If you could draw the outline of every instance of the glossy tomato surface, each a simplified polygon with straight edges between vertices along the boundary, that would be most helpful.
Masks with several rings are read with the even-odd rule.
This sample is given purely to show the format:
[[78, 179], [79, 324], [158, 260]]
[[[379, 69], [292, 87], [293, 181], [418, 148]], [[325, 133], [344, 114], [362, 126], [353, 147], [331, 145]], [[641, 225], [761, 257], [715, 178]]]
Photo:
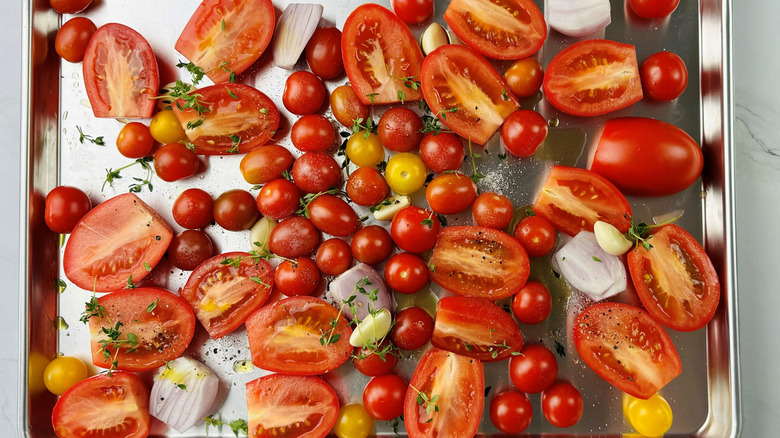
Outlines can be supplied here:
[[426, 189], [426, 199], [429, 205], [434, 212], [442, 214], [455, 214], [470, 208], [477, 196], [477, 186], [469, 177], [461, 173], [445, 173], [434, 178], [428, 185]]
[[299, 115], [313, 114], [318, 111], [323, 104], [327, 92], [323, 83], [317, 76], [310, 72], [306, 71], [295, 71], [287, 78], [282, 100], [286, 109], [294, 114]]
[[431, 339], [434, 323], [432, 317], [427, 311], [419, 307], [413, 306], [402, 310], [396, 315], [395, 324], [390, 335], [393, 343], [400, 348], [406, 350], [415, 350], [424, 346]]
[[213, 256], [213, 244], [207, 234], [199, 230], [186, 230], [174, 236], [168, 249], [168, 257], [172, 264], [180, 269], [190, 271], [194, 269], [209, 258]]
[[74, 63], [80, 62], [83, 60], [88, 42], [97, 29], [94, 23], [86, 17], [74, 17], [63, 24], [57, 34], [55, 42], [55, 49], [58, 55], [67, 61]]
[[432, 249], [436, 243], [438, 235], [441, 229], [441, 225], [439, 219], [430, 211], [414, 206], [409, 206], [400, 210], [393, 218], [391, 225], [391, 236], [396, 245], [405, 251], [413, 253], [421, 253]]
[[252, 194], [246, 190], [234, 189], [222, 193], [214, 202], [213, 216], [216, 222], [223, 228], [230, 231], [241, 231], [251, 228], [257, 220], [259, 214], [256, 200]]
[[567, 428], [576, 424], [580, 419], [583, 413], [583, 401], [581, 393], [571, 384], [567, 382], [557, 382], [544, 391], [542, 398], [542, 411], [546, 419], [553, 425], [560, 428]]
[[316, 75], [325, 80], [338, 78], [343, 71], [343, 64], [341, 50], [341, 44], [342, 34], [340, 30], [334, 27], [318, 27], [307, 44], [305, 50], [305, 56], [308, 64], [312, 72]]
[[640, 68], [640, 74], [645, 94], [650, 98], [656, 101], [663, 102], [670, 101], [679, 97], [684, 91], [688, 83], [688, 72], [684, 61], [677, 55], [671, 52], [662, 51], [655, 53], [647, 58], [642, 64]]
[[501, 431], [508, 434], [518, 434], [527, 429], [531, 422], [533, 414], [533, 409], [531, 403], [526, 395], [520, 392], [509, 390], [500, 393], [494, 396], [490, 403], [490, 417], [493, 424]]
[[51, 230], [57, 233], [71, 233], [77, 224], [92, 208], [92, 203], [88, 196], [78, 188], [69, 186], [58, 186], [50, 191], [45, 200], [45, 223]]
[[192, 188], [184, 191], [176, 200], [173, 205], [172, 211], [172, 215], [177, 224], [185, 228], [194, 229], [206, 227], [213, 220], [213, 213], [214, 201], [210, 194], [201, 189], [196, 188]]
[[156, 175], [165, 182], [172, 182], [187, 178], [196, 174], [200, 165], [197, 155], [183, 144], [179, 143], [170, 143], [159, 148], [154, 155], [154, 167]]
[[554, 354], [542, 344], [529, 344], [524, 346], [519, 355], [513, 356], [509, 363], [509, 377], [516, 388], [526, 393], [538, 393], [544, 390], [548, 387], [555, 381], [558, 371], [558, 363]]
[[370, 380], [366, 386], [363, 393], [363, 404], [370, 415], [377, 420], [385, 421], [389, 421], [403, 414], [405, 396], [408, 389], [408, 383], [402, 378], [396, 375], [390, 374], [376, 377]]
[[262, 147], [258, 147], [247, 154], [243, 157], [240, 163], [240, 170], [245, 180], [250, 184], [264, 184], [277, 178], [281, 178], [284, 171], [289, 171], [294, 161], [292, 154], [285, 148], [281, 146], [273, 144], [267, 144]]
[[319, 196], [310, 203], [307, 208], [309, 218], [314, 226], [322, 232], [338, 237], [345, 237], [354, 233], [360, 225], [360, 221], [358, 216], [349, 204], [339, 197], [329, 194], [325, 194]]
[[293, 258], [306, 255], [315, 250], [320, 242], [321, 238], [320, 233], [310, 220], [306, 218], [297, 216], [293, 216], [283, 220], [271, 231], [269, 239], [268, 246], [272, 253], [284, 257]]

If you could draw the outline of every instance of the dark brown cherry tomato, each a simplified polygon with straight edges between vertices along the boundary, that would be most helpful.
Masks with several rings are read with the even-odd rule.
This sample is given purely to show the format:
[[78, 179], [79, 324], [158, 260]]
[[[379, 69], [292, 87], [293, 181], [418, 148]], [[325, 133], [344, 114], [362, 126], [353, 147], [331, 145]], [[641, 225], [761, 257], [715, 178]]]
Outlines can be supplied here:
[[394, 107], [386, 111], [381, 117], [377, 126], [377, 134], [381, 142], [385, 148], [398, 152], [409, 152], [418, 147], [424, 135], [422, 132], [423, 128], [423, 123], [421, 118], [413, 111], [404, 107]]
[[384, 421], [389, 421], [403, 414], [404, 402], [408, 388], [408, 383], [402, 378], [396, 375], [389, 374], [376, 377], [369, 381], [364, 390], [363, 395], [363, 405], [370, 416], [377, 420]]
[[523, 157], [529, 157], [535, 153], [546, 137], [548, 132], [547, 121], [538, 112], [531, 110], [520, 110], [511, 114], [504, 123], [501, 129], [501, 137], [502, 141], [509, 152], [516, 156]]
[[426, 189], [426, 198], [432, 210], [437, 213], [444, 214], [456, 214], [469, 208], [477, 197], [477, 188], [473, 181], [466, 175], [459, 173], [445, 173], [434, 178]]
[[354, 258], [362, 263], [372, 265], [381, 263], [389, 257], [394, 247], [393, 241], [389, 233], [382, 227], [375, 225], [369, 225], [357, 231], [354, 236], [351, 243], [351, 250]]
[[500, 230], [504, 230], [510, 223], [513, 217], [514, 213], [513, 205], [507, 197], [497, 193], [490, 192], [486, 192], [479, 195], [474, 202], [472, 206], [472, 213], [477, 225]]
[[75, 14], [84, 10], [91, 4], [92, 0], [49, 0], [50, 6], [55, 10], [61, 14]]
[[320, 233], [308, 218], [294, 216], [283, 220], [271, 231], [269, 238], [269, 249], [275, 254], [283, 257], [292, 258], [304, 256], [312, 252], [316, 248], [320, 241]]
[[338, 186], [341, 180], [341, 170], [338, 164], [333, 157], [329, 154], [321, 152], [306, 152], [297, 159], [293, 165], [292, 174], [294, 183], [305, 193], [319, 193]]
[[341, 274], [351, 267], [353, 259], [350, 246], [347, 242], [338, 238], [332, 238], [323, 242], [317, 250], [315, 259], [317, 267], [323, 274], [331, 276], [336, 276]]
[[312, 72], [324, 80], [333, 79], [339, 76], [343, 71], [343, 66], [341, 46], [341, 39], [342, 35], [341, 31], [333, 27], [325, 27], [323, 28], [317, 28], [310, 39], [305, 49], [305, 56], [308, 64]]
[[518, 391], [508, 390], [498, 394], [490, 401], [490, 417], [493, 424], [501, 431], [508, 434], [519, 434], [529, 427], [531, 422], [533, 411], [531, 403], [526, 395]]
[[168, 256], [173, 265], [180, 269], [190, 271], [194, 270], [197, 266], [213, 256], [213, 245], [211, 239], [204, 232], [197, 230], [186, 230], [181, 233], [174, 236], [168, 248]]
[[389, 191], [389, 187], [383, 175], [377, 170], [371, 167], [360, 167], [350, 174], [346, 186], [346, 190], [349, 197], [354, 203], [363, 206], [371, 206], [376, 205], [383, 201], [387, 196]]
[[549, 315], [551, 310], [552, 300], [549, 290], [541, 283], [534, 281], [528, 281], [515, 295], [512, 302], [512, 314], [522, 323], [531, 325], [540, 323], [546, 319]]
[[405, 294], [411, 294], [415, 293], [424, 287], [428, 281], [428, 267], [422, 259], [413, 254], [404, 252], [395, 255], [390, 258], [385, 266], [384, 272], [385, 280], [390, 288], [397, 292]]
[[323, 104], [326, 94], [326, 90], [322, 81], [311, 72], [303, 71], [296, 71], [287, 78], [283, 95], [283, 103], [286, 109], [294, 114], [299, 115], [313, 114], [319, 111]]
[[518, 390], [528, 393], [538, 393], [543, 391], [554, 382], [558, 372], [558, 363], [553, 353], [544, 346], [540, 344], [526, 344], [522, 349], [520, 355], [514, 356], [510, 359], [509, 366], [509, 371], [510, 379]]
[[321, 115], [305, 115], [296, 121], [293, 126], [291, 132], [291, 139], [294, 146], [298, 149], [304, 152], [314, 151], [325, 152], [333, 146], [336, 138], [336, 133], [335, 129], [330, 121]]
[[274, 220], [280, 220], [289, 217], [299, 208], [300, 192], [296, 185], [282, 177], [269, 182], [262, 187], [257, 198], [257, 207], [260, 213], [264, 216]]
[[677, 55], [671, 52], [657, 52], [648, 57], [642, 64], [640, 68], [640, 76], [645, 95], [655, 101], [664, 102], [670, 101], [679, 97], [688, 85], [688, 72], [684, 61]]
[[117, 149], [123, 156], [135, 159], [143, 157], [149, 154], [153, 146], [155, 141], [151, 134], [150, 129], [142, 123], [136, 122], [132, 122], [127, 124], [121, 129], [116, 141]]
[[415, 206], [409, 206], [399, 211], [393, 218], [391, 225], [391, 236], [396, 245], [405, 251], [413, 253], [421, 253], [429, 250], [433, 248], [436, 242], [437, 237], [441, 229], [441, 225], [439, 219], [431, 212]]
[[79, 221], [91, 210], [92, 206], [91, 201], [85, 193], [77, 188], [69, 186], [60, 186], [55, 188], [46, 196], [45, 203], [45, 223], [53, 232], [66, 234], [71, 232]]
[[367, 376], [378, 376], [388, 374], [398, 361], [397, 353], [397, 349], [391, 344], [390, 340], [386, 338], [379, 346], [378, 351], [385, 351], [386, 346], [391, 345], [391, 349], [383, 354], [379, 354], [372, 348], [356, 348], [354, 351], [354, 364], [356, 369], [361, 373]]
[[186, 189], [174, 202], [172, 212], [173, 218], [180, 226], [190, 229], [196, 229], [205, 227], [210, 224], [214, 216], [214, 201], [209, 193], [197, 188]]
[[63, 24], [57, 34], [55, 41], [55, 49], [58, 55], [67, 61], [73, 63], [77, 63], [83, 60], [88, 42], [97, 29], [95, 25], [90, 19], [83, 17], [74, 17]]
[[158, 177], [164, 181], [171, 182], [190, 177], [196, 174], [200, 165], [200, 161], [195, 153], [184, 145], [180, 143], [171, 143], [163, 146], [158, 149], [154, 156], [154, 168]]
[[542, 85], [544, 77], [543, 71], [539, 62], [535, 58], [530, 57], [516, 60], [512, 65], [504, 74], [504, 78], [512, 92], [519, 98], [525, 98], [533, 96], [538, 92]]
[[554, 227], [550, 221], [540, 216], [530, 216], [523, 219], [515, 228], [513, 235], [521, 244], [530, 257], [540, 257], [546, 255], [554, 248], [556, 240], [556, 232]]
[[247, 229], [254, 225], [259, 215], [255, 199], [252, 194], [244, 190], [235, 189], [223, 193], [215, 200], [213, 213], [215, 221], [223, 228], [230, 231], [239, 231]]
[[286, 148], [273, 144], [269, 144], [260, 147], [251, 151], [242, 158], [240, 165], [240, 170], [245, 180], [251, 184], [264, 184], [272, 180], [282, 177], [283, 172], [290, 169], [293, 163], [293, 156]]
[[396, 317], [396, 324], [392, 330], [391, 335], [392, 342], [400, 348], [407, 350], [414, 350], [419, 348], [429, 342], [432, 336], [434, 326], [432, 317], [426, 311], [419, 307], [409, 307], [400, 311]]
[[457, 135], [450, 133], [427, 133], [422, 139], [420, 143], [420, 157], [428, 168], [437, 173], [458, 170], [461, 166], [465, 157], [465, 149], [460, 139]]
[[322, 194], [308, 204], [309, 217], [312, 223], [321, 231], [328, 234], [339, 237], [346, 237], [354, 233], [360, 224], [360, 220], [351, 206], [341, 199], [333, 195], [327, 194]]
[[571, 384], [567, 382], [556, 382], [545, 390], [542, 396], [542, 410], [545, 417], [552, 425], [562, 428], [567, 428], [576, 424], [581, 418], [583, 411], [583, 400], [579, 391]]
[[312, 296], [317, 292], [322, 278], [315, 262], [308, 258], [304, 257], [297, 257], [294, 262], [286, 260], [282, 261], [275, 270], [274, 277], [274, 287], [287, 296], [296, 296], [301, 295]]
[[367, 106], [363, 104], [352, 87], [349, 85], [342, 85], [334, 90], [330, 97], [330, 104], [334, 117], [343, 125], [349, 128], [352, 128], [354, 121], [359, 119], [366, 120], [369, 116], [369, 111]]

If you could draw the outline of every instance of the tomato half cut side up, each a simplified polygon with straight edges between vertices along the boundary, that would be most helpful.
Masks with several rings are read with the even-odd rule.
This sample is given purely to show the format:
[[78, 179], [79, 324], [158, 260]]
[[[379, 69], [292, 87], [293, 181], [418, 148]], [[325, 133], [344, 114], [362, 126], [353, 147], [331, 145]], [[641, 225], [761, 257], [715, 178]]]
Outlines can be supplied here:
[[141, 377], [132, 373], [122, 372], [115, 372], [111, 375], [99, 374], [78, 383], [72, 387], [59, 398], [52, 413], [52, 423], [56, 435], [61, 438], [81, 438], [87, 436], [104, 437], [143, 438], [149, 435], [151, 424], [151, 417], [149, 413], [149, 392]]
[[203, 70], [216, 85], [226, 82], [231, 78], [231, 74], [239, 74], [244, 71], [256, 61], [268, 46], [273, 34], [276, 16], [271, 0], [206, 0], [201, 3], [184, 28], [175, 45], [175, 49]]
[[547, 219], [559, 230], [572, 236], [583, 230], [592, 232], [595, 222], [600, 221], [608, 222], [624, 233], [630, 228], [632, 211], [628, 201], [614, 185], [596, 173], [582, 169], [556, 165], [552, 169], [533, 206], [534, 213]]
[[484, 403], [484, 371], [482, 363], [478, 360], [439, 349], [433, 348], [421, 358], [414, 372], [404, 403], [404, 423], [410, 438], [438, 437], [459, 438], [469, 438], [475, 436], [478, 430]]
[[312, 438], [325, 437], [335, 424], [339, 410], [339, 404], [336, 392], [324, 381], [317, 377], [272, 374], [250, 381], [246, 385], [249, 420], [249, 436], [255, 438], [294, 437], [308, 437]]
[[94, 34], [87, 45], [82, 67], [85, 86], [88, 98], [95, 117], [104, 118], [150, 118], [156, 103], [153, 99], [159, 89], [159, 75], [157, 61], [151, 47], [144, 37], [134, 30], [121, 24], [110, 23], [100, 27]]
[[671, 340], [661, 325], [644, 310], [630, 305], [619, 303], [598, 303], [586, 309], [575, 320], [573, 329], [575, 345], [581, 358], [599, 376], [622, 391], [639, 398], [646, 399], [650, 397], [682, 372], [682, 365], [678, 354]]
[[688, 232], [676, 225], [670, 224], [654, 230], [651, 238], [646, 241], [652, 246], [649, 250], [641, 245], [629, 252], [627, 260], [633, 283], [645, 308], [657, 321], [670, 328], [681, 331], [692, 331], [703, 327], [713, 318], [720, 300], [720, 283], [713, 264], [701, 246]]
[[444, 18], [454, 33], [468, 45], [487, 57], [505, 60], [524, 58], [535, 53], [542, 47], [547, 35], [547, 27], [542, 13], [532, 0], [452, 0], [444, 14]]
[[[345, 317], [336, 309], [328, 303], [320, 299], [306, 296], [297, 296], [283, 299], [261, 308], [252, 314], [246, 322], [253, 364], [263, 369], [293, 375], [319, 375], [333, 370], [348, 360], [353, 349], [349, 342], [352, 331]], [[331, 326], [331, 321], [338, 321], [335, 328]]]
[[362, 103], [366, 105], [418, 101], [423, 99], [418, 87], [423, 56], [419, 46], [408, 27], [395, 14], [384, 7], [374, 4], [365, 4], [356, 8], [345, 21], [342, 37], [342, 56], [345, 70], [351, 85]]
[[543, 86], [545, 96], [554, 107], [567, 114], [578, 116], [594, 116], [609, 113], [629, 106], [641, 100], [643, 96], [635, 46], [607, 40], [599, 40], [593, 39], [574, 44], [565, 49], [553, 58], [545, 72]]
[[253, 258], [249, 253], [234, 252], [219, 255], [206, 260], [193, 271], [184, 287], [180, 292], [181, 296], [186, 299], [193, 311], [212, 339], [218, 339], [230, 333], [244, 323], [251, 313], [264, 304], [270, 295], [274, 277], [273, 269], [267, 261], [259, 258]]
[[461, 136], [482, 146], [501, 125], [519, 106], [516, 98], [501, 76], [486, 59], [470, 48], [459, 45], [447, 45], [439, 48], [426, 57], [422, 69], [422, 89], [426, 102], [434, 114], [438, 115], [439, 120], [450, 129]]
[[193, 92], [203, 108], [200, 112], [195, 108], [187, 108], [182, 100], [173, 105], [173, 109], [190, 142], [194, 145], [196, 154], [209, 155], [244, 154], [268, 142], [279, 127], [280, 119], [277, 107], [269, 97], [255, 88], [241, 84], [228, 84], [206, 87]]
[[112, 198], [100, 204], [84, 216], [74, 229], [67, 241], [63, 257], [63, 268], [67, 278], [79, 287], [87, 291], [108, 292], [122, 289], [127, 286], [130, 276], [135, 283], [145, 277], [152, 270], [145, 267], [154, 268], [165, 252], [173, 236], [173, 231], [162, 217], [133, 193], [127, 193]]

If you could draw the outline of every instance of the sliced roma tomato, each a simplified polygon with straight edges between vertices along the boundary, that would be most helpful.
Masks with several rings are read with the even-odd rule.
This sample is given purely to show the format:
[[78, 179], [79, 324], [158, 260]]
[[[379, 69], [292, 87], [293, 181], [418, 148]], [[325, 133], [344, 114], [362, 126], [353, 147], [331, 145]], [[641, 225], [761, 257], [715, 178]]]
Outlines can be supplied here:
[[[295, 375], [314, 375], [323, 374], [336, 368], [348, 360], [352, 351], [349, 341], [352, 332], [346, 319], [332, 306], [321, 299], [304, 296], [298, 296], [283, 299], [257, 310], [246, 322], [253, 364], [266, 370]], [[338, 321], [335, 328], [331, 326], [331, 321]]]
[[159, 88], [159, 74], [156, 58], [148, 42], [136, 31], [122, 24], [110, 23], [101, 27], [94, 33], [87, 46], [83, 62], [83, 76], [88, 98], [95, 117], [105, 117], [150, 118], [156, 103], [151, 99], [156, 96]]
[[577, 116], [594, 116], [604, 114], [627, 107], [642, 99], [643, 94], [634, 45], [623, 44], [612, 41], [595, 39], [579, 42], [566, 48], [553, 58], [545, 72], [543, 86], [545, 96], [554, 107], [565, 113]]
[[140, 376], [131, 373], [123, 372], [115, 372], [111, 375], [99, 374], [74, 385], [57, 401], [52, 414], [52, 422], [56, 435], [61, 438], [105, 437], [106, 438], [146, 438], [150, 432], [151, 418], [149, 411], [149, 392]]
[[193, 271], [184, 287], [180, 292], [181, 296], [186, 299], [197, 317], [212, 339], [217, 339], [230, 333], [244, 323], [250, 314], [265, 303], [270, 294], [274, 278], [273, 269], [267, 261], [252, 257], [249, 253], [235, 252], [218, 255], [207, 260]]
[[91, 338], [92, 360], [94, 365], [103, 368], [111, 368], [112, 361], [116, 361], [116, 369], [128, 371], [145, 371], [162, 366], [167, 361], [179, 357], [188, 346], [194, 334], [195, 324], [195, 317], [185, 300], [164, 289], [158, 288], [136, 288], [119, 291], [100, 297], [97, 303], [105, 309], [103, 316], [95, 315], [89, 318], [89, 327]]
[[392, 12], [378, 4], [365, 4], [356, 8], [349, 16], [344, 25], [342, 39], [342, 56], [345, 70], [351, 85], [361, 102], [365, 105], [417, 101], [422, 100], [422, 94], [417, 88], [423, 56], [418, 44], [407, 26]]
[[467, 44], [485, 56], [504, 60], [524, 58], [535, 53], [542, 47], [547, 35], [547, 27], [542, 13], [532, 0], [452, 0], [444, 14], [444, 18], [454, 33]]
[[630, 226], [631, 220], [631, 208], [627, 200], [614, 185], [596, 173], [582, 169], [556, 165], [552, 169], [533, 206], [533, 211], [538, 215], [547, 219], [559, 230], [572, 236], [583, 230], [592, 232], [595, 221], [603, 221], [612, 224], [622, 232], [626, 232]]
[[153, 269], [165, 252], [173, 236], [172, 230], [162, 217], [133, 193], [127, 193], [112, 198], [100, 204], [84, 216], [74, 229], [67, 242], [63, 257], [63, 269], [68, 279], [81, 288], [89, 291], [108, 292], [123, 289], [131, 278], [134, 283], [145, 277], [152, 270], [146, 268], [147, 263]]
[[339, 410], [338, 398], [334, 391], [328, 384], [318, 377], [271, 374], [246, 383], [247, 397], [249, 436], [255, 438], [293, 437], [306, 438], [324, 438], [335, 425]]
[[440, 232], [430, 261], [431, 279], [444, 288], [459, 295], [480, 297], [495, 300], [509, 297], [521, 289], [529, 277], [530, 265], [526, 252], [517, 240], [499, 230], [475, 226], [446, 227]]
[[435, 347], [485, 361], [499, 361], [509, 358], [513, 352], [520, 351], [523, 345], [523, 338], [519, 328], [510, 315], [505, 312], [498, 306], [487, 299], [474, 297], [446, 297], [438, 300], [432, 342]]
[[228, 81], [232, 73], [239, 74], [244, 71], [256, 61], [267, 47], [273, 34], [276, 16], [271, 0], [204, 0], [190, 19], [176, 42], [175, 49], [203, 70], [216, 85]]
[[649, 250], [639, 244], [634, 251], [629, 251], [627, 260], [633, 283], [644, 306], [655, 319], [670, 328], [682, 331], [694, 331], [706, 325], [713, 317], [718, 306], [720, 297], [720, 286], [717, 274], [711, 261], [699, 243], [685, 230], [675, 225], [671, 224], [654, 230], [652, 237], [647, 241], [653, 246]]
[[498, 72], [480, 55], [470, 48], [459, 45], [445, 45], [426, 56], [422, 71], [422, 89], [426, 102], [442, 123], [457, 134], [482, 146], [501, 125], [519, 106], [515, 97]]
[[174, 111], [190, 142], [196, 146], [194, 153], [208, 155], [244, 154], [266, 143], [275, 133], [280, 121], [278, 109], [271, 99], [255, 88], [241, 84], [227, 84], [207, 87], [194, 91], [202, 105], [208, 109], [200, 114], [194, 108], [185, 108], [181, 100], [174, 107]]
[[573, 329], [575, 345], [583, 361], [601, 377], [619, 389], [638, 398], [647, 399], [680, 374], [682, 370], [680, 359], [671, 340], [661, 325], [642, 309], [622, 303], [598, 303], [586, 309], [575, 320]]
[[[477, 433], [484, 403], [484, 373], [482, 363], [478, 360], [439, 349], [433, 348], [422, 357], [416, 368], [407, 391], [404, 406], [404, 423], [410, 438], [438, 437], [457, 438], [472, 438]], [[423, 400], [427, 400], [420, 404], [419, 400], [424, 393]]]

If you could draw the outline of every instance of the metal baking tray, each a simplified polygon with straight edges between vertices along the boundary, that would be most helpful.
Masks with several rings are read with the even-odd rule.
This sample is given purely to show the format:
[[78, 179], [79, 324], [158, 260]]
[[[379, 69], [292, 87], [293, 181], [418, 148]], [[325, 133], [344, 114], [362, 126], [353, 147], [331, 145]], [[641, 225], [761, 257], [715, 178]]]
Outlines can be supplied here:
[[[661, 391], [673, 408], [675, 420], [668, 436], [705, 437], [738, 437], [740, 428], [733, 170], [730, 0], [684, 1], [668, 20], [645, 21], [632, 16], [623, 0], [612, 0], [612, 22], [600, 36], [636, 45], [639, 62], [656, 51], [670, 50], [683, 57], [691, 74], [688, 89], [675, 103], [655, 104], [644, 101], [608, 116], [584, 119], [560, 114], [538, 95], [522, 104], [538, 110], [553, 123], [549, 139], [533, 159], [509, 159], [507, 164], [495, 159], [501, 148], [496, 134], [486, 147], [488, 153], [479, 163], [480, 172], [489, 176], [480, 182], [481, 189], [501, 191], [512, 199], [516, 206], [532, 203], [547, 170], [555, 163], [585, 166], [598, 138], [598, 129], [608, 118], [630, 115], [653, 117], [679, 125], [701, 143], [706, 161], [701, 181], [679, 195], [652, 199], [630, 198], [636, 219], [645, 221], [672, 210], [686, 210], [680, 223], [704, 244], [719, 274], [724, 292], [716, 316], [706, 328], [692, 333], [669, 331], [683, 361], [683, 374]], [[81, 78], [81, 65], [61, 62], [53, 49], [56, 32], [63, 18], [50, 9], [47, 0], [24, 0], [23, 125], [21, 203], [21, 274], [20, 429], [25, 437], [52, 437], [51, 410], [57, 398], [40, 389], [40, 367], [59, 353], [79, 356], [89, 364], [88, 331], [77, 319], [89, 294], [66, 281], [66, 291], [58, 294], [57, 279], [65, 279], [60, 270], [61, 238], [47, 229], [43, 221], [44, 197], [55, 185], [76, 185], [89, 193], [94, 205], [127, 190], [127, 177], [101, 192], [104, 170], [128, 163], [112, 145], [122, 123], [92, 117]], [[571, 381], [584, 394], [584, 418], [571, 429], [556, 429], [542, 419], [539, 395], [530, 396], [535, 412], [528, 436], [615, 437], [634, 431], [622, 415], [621, 394], [580, 362], [573, 346], [567, 340], [567, 324], [579, 298], [555, 284], [553, 315], [542, 325], [522, 329], [527, 340], [540, 340], [550, 347], [556, 337], [566, 346], [566, 357], [559, 357], [560, 376]], [[98, 26], [112, 21], [132, 26], [149, 40], [159, 60], [162, 84], [185, 76], [173, 66], [182, 58], [173, 50], [174, 41], [200, 0], [159, 1], [153, 0], [113, 1], [95, 0], [86, 13]], [[246, 418], [244, 383], [262, 375], [261, 369], [245, 373], [234, 370], [234, 363], [250, 358], [244, 329], [215, 342], [199, 327], [187, 355], [199, 358], [219, 373], [221, 385], [215, 410], [225, 419]], [[178, 193], [193, 185], [204, 187], [214, 196], [230, 188], [248, 188], [237, 171], [240, 157], [202, 158], [203, 172], [191, 180], [166, 185], [158, 180], [153, 193], [145, 191], [139, 195], [175, 226], [169, 210]], [[268, 50], [248, 72], [239, 76], [239, 82], [253, 85], [276, 100], [283, 117], [278, 143], [289, 147], [289, 127], [295, 119], [280, 105], [286, 71], [275, 68]], [[345, 366], [326, 377], [344, 402], [358, 402], [367, 379]], [[176, 291], [188, 278], [164, 260], [144, 282]], [[220, 251], [248, 250], [247, 232], [231, 233], [212, 225], [206, 229]], [[341, 28], [349, 11], [362, 2], [357, 0], [314, 0], [325, 5], [323, 21]], [[486, 384], [494, 394], [509, 386], [505, 362], [485, 366]], [[552, 31], [538, 56], [543, 65], [573, 40]], [[202, 424], [179, 435], [155, 419], [151, 436], [206, 437]], [[89, 134], [105, 136], [107, 147], [79, 144], [76, 125]], [[484, 414], [478, 436], [495, 436], [499, 434]], [[442, 24], [447, 0], [436, 0], [435, 20]], [[396, 370], [409, 379], [418, 354]], [[377, 422], [377, 435], [393, 436], [387, 423]], [[211, 429], [210, 436], [232, 436], [231, 431]], [[273, 0], [278, 16], [289, 1]], [[345, 76], [325, 84], [330, 90], [346, 81]], [[465, 214], [450, 218], [451, 224], [469, 221]], [[426, 24], [411, 28], [418, 38]], [[510, 64], [496, 61], [495, 65], [501, 72]], [[532, 277], [545, 277], [536, 267]], [[64, 329], [59, 316], [70, 326]]]

